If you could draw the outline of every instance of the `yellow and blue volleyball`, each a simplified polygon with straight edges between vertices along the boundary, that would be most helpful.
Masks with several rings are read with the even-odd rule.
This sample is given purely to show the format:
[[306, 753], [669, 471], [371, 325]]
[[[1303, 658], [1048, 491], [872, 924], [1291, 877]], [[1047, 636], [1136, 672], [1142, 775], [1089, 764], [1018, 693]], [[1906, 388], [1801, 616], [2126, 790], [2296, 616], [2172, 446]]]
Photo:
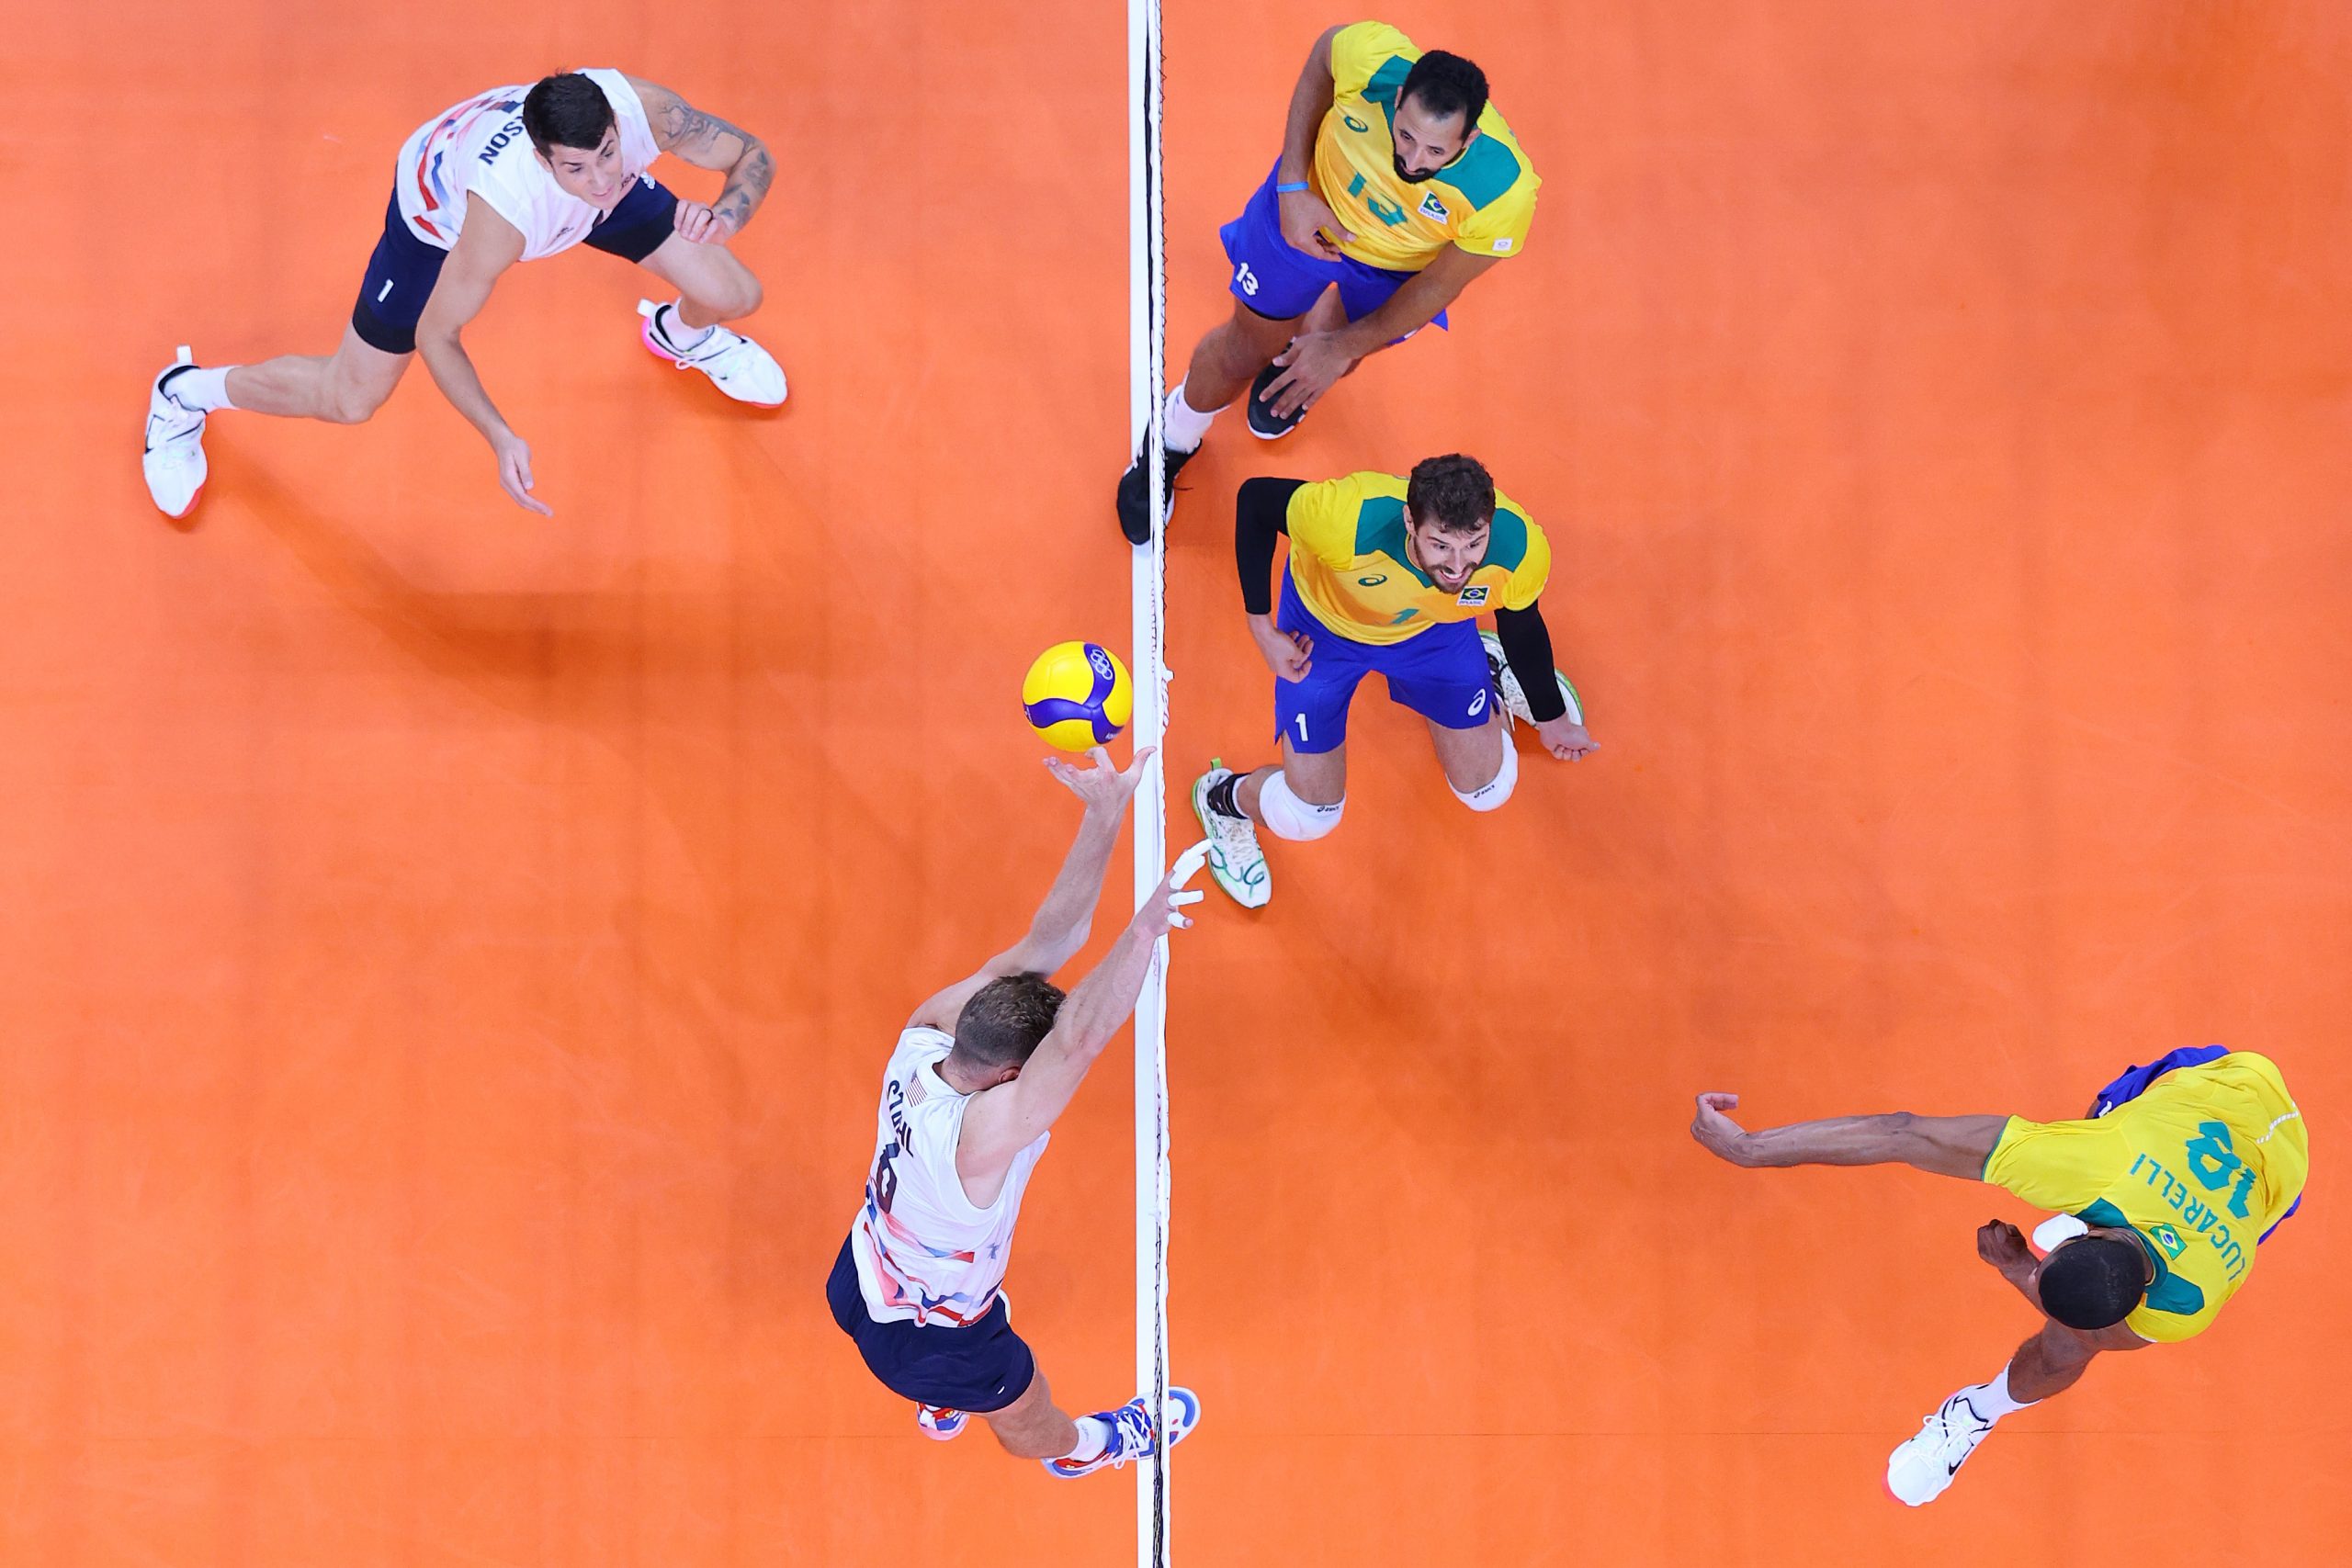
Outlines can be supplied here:
[[1132, 715], [1133, 691], [1128, 671], [1111, 651], [1092, 642], [1067, 641], [1046, 650], [1031, 666], [1023, 683], [1023, 702], [1027, 720], [1046, 742], [1058, 750], [1076, 752], [1108, 742], [1125, 728]]

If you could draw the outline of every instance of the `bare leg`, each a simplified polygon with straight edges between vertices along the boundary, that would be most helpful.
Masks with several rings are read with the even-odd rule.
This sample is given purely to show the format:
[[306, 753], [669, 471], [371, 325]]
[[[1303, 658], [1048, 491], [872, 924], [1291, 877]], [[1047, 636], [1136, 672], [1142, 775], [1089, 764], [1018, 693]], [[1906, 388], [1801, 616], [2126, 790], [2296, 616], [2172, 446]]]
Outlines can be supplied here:
[[1184, 381], [1187, 403], [1193, 409], [1206, 411], [1224, 408], [1245, 390], [1258, 373], [1285, 348], [1306, 317], [1276, 321], [1255, 313], [1236, 300], [1231, 318], [1202, 337], [1193, 354]]
[[724, 245], [692, 243], [673, 233], [639, 264], [677, 288], [682, 296], [675, 315], [684, 325], [696, 331], [747, 316], [759, 310], [764, 293], [752, 271]]
[[1504, 745], [1510, 744], [1503, 732], [1501, 713], [1492, 711], [1487, 723], [1474, 729], [1453, 729], [1429, 720], [1434, 748], [1448, 781], [1458, 793], [1470, 794], [1494, 781], [1502, 769]]
[[[1300, 334], [1336, 331], [1347, 325], [1347, 319], [1336, 287], [1320, 298], [1297, 330]], [[1364, 361], [1360, 357], [1351, 362], [1341, 376], [1352, 375]]]
[[364, 423], [389, 399], [414, 355], [390, 354], [366, 344], [347, 322], [336, 352], [327, 356], [284, 355], [231, 369], [225, 380], [228, 395], [235, 409], [283, 417], [308, 418], [345, 424]]
[[1024, 1392], [1005, 1408], [982, 1414], [1003, 1450], [1016, 1458], [1043, 1460], [1065, 1457], [1077, 1446], [1078, 1435], [1074, 1419], [1054, 1404], [1046, 1377], [1039, 1371]]
[[1268, 781], [1278, 771], [1283, 773], [1289, 788], [1303, 803], [1325, 807], [1340, 803], [1345, 796], [1346, 766], [1344, 744], [1323, 753], [1297, 754], [1286, 738], [1281, 746], [1283, 762], [1256, 769], [1236, 786], [1235, 803], [1245, 815], [1258, 821], [1257, 805]]
[[2031, 1404], [2064, 1392], [2076, 1382], [2099, 1351], [2075, 1331], [2054, 1322], [2047, 1322], [2018, 1348], [2007, 1368], [2008, 1395], [2020, 1404]]

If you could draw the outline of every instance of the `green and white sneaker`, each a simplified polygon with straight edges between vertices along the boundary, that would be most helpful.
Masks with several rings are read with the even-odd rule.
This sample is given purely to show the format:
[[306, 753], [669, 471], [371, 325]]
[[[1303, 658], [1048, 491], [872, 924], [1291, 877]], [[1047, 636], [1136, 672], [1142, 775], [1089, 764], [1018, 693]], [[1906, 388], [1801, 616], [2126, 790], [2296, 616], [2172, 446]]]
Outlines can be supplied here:
[[1216, 759], [1210, 769], [1195, 781], [1191, 801], [1211, 845], [1207, 865], [1219, 886], [1244, 908], [1263, 908], [1271, 897], [1270, 871], [1257, 838], [1255, 824], [1249, 819], [1215, 811], [1206, 800], [1212, 787], [1235, 775]]
[[[1491, 675], [1501, 696], [1508, 721], [1532, 725], [1533, 721], [1522, 686], [1505, 656], [1498, 635], [1490, 630], [1480, 633]], [[1555, 675], [1566, 704], [1567, 717], [1579, 725], [1585, 721], [1579, 695], [1566, 677], [1555, 670]]]

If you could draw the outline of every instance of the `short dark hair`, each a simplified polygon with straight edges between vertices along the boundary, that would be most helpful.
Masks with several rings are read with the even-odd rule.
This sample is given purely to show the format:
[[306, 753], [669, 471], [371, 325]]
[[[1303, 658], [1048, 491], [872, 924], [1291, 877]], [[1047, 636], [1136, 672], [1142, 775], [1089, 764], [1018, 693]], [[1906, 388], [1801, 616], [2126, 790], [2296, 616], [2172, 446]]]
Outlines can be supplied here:
[[584, 73], [573, 72], [548, 75], [531, 87], [521, 108], [524, 126], [537, 151], [545, 157], [557, 146], [594, 151], [616, 121], [613, 107], [600, 85]]
[[1398, 99], [1418, 98], [1425, 112], [1442, 118], [1458, 114], [1463, 116], [1464, 130], [1476, 129], [1488, 101], [1488, 82], [1482, 70], [1467, 59], [1441, 50], [1424, 53], [1409, 69], [1399, 90]]
[[975, 992], [959, 1013], [953, 1033], [955, 1050], [978, 1064], [991, 1068], [1023, 1065], [1051, 1031], [1066, 994], [1037, 973], [1023, 973], [992, 979]]
[[2136, 1242], [2117, 1236], [2089, 1236], [2072, 1242], [2052, 1253], [2042, 1266], [2038, 1281], [2042, 1306], [2052, 1318], [2069, 1327], [2086, 1331], [2108, 1327], [2123, 1320], [2144, 1298], [2147, 1281], [2146, 1256]]
[[1419, 525], [1432, 525], [1445, 533], [1472, 534], [1490, 524], [1496, 506], [1496, 490], [1490, 476], [1479, 461], [1463, 455], [1447, 455], [1423, 459], [1410, 472], [1406, 503]]

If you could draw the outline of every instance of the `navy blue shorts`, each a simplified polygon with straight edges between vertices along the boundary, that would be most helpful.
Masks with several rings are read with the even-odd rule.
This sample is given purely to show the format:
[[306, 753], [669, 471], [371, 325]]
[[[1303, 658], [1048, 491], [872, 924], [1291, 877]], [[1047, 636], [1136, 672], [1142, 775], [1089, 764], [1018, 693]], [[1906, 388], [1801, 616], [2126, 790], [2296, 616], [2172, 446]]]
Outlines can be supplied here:
[[[1229, 261], [1235, 265], [1229, 290], [1250, 310], [1271, 320], [1286, 321], [1305, 315], [1329, 285], [1337, 284], [1347, 320], [1357, 321], [1385, 304], [1415, 273], [1383, 269], [1349, 258], [1331, 259], [1296, 250], [1283, 236], [1279, 220], [1278, 175], [1272, 171], [1238, 217], [1219, 231]], [[1446, 329], [1447, 315], [1441, 310], [1433, 324]]]
[[867, 1367], [887, 1389], [919, 1403], [979, 1415], [1002, 1409], [1024, 1393], [1036, 1374], [1033, 1352], [1009, 1326], [1009, 1311], [1001, 1294], [978, 1322], [964, 1327], [922, 1325], [907, 1321], [876, 1322], [867, 1313], [851, 1251], [851, 1240], [846, 1238], [827, 1283], [827, 1298], [837, 1324], [854, 1339]]
[[[406, 355], [415, 352], [414, 332], [449, 253], [417, 239], [401, 216], [396, 192], [388, 205], [385, 231], [369, 259], [350, 322], [362, 341], [387, 354]], [[612, 211], [598, 221], [583, 243], [634, 262], [642, 262], [674, 231], [675, 195], [649, 176], [640, 176]]]
[[[2099, 1091], [2093, 1112], [2094, 1118], [2107, 1115], [2120, 1106], [2140, 1098], [2157, 1078], [2175, 1069], [2204, 1065], [2229, 1054], [2229, 1047], [2217, 1044], [2197, 1047], [2182, 1047], [2168, 1053], [2145, 1066], [2133, 1066]], [[2265, 1241], [2300, 1209], [2301, 1194], [2286, 1212], [2257, 1241]]]
[[1492, 677], [1476, 621], [1440, 623], [1399, 643], [1379, 645], [1358, 642], [1326, 626], [1303, 601], [1286, 564], [1276, 625], [1283, 632], [1304, 632], [1312, 641], [1309, 673], [1298, 682], [1276, 677], [1274, 703], [1278, 735], [1301, 755], [1329, 752], [1345, 742], [1349, 709], [1357, 685], [1368, 672], [1384, 675], [1392, 699], [1446, 728], [1473, 730], [1489, 722], [1494, 699]]

